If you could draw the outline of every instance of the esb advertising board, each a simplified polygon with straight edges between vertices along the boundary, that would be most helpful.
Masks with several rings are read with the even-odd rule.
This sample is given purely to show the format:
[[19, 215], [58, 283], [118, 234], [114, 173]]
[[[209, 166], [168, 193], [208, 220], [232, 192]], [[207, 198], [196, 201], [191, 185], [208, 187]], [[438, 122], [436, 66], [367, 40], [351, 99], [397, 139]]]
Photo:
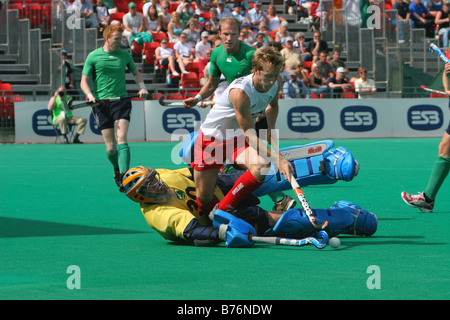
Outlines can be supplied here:
[[[279, 100], [279, 113], [277, 123], [280, 139], [302, 139], [365, 138], [400, 137], [440, 137], [448, 126], [450, 115], [448, 103], [448, 99], [438, 99], [423, 98], [419, 99], [291, 99]], [[128, 141], [180, 141], [180, 137], [198, 129], [201, 123], [205, 119], [210, 107], [204, 109], [194, 108], [187, 110], [181, 107], [163, 107], [156, 101], [133, 101], [133, 108], [128, 135]], [[16, 143], [44, 142], [51, 143], [55, 142], [55, 134], [45, 102], [23, 102], [15, 104], [16, 126]], [[88, 123], [85, 133], [80, 139], [86, 142], [103, 142], [102, 135], [95, 122], [90, 108], [84, 108], [73, 111], [74, 116], [88, 118]]]
[[[15, 103], [15, 139], [16, 143], [55, 143], [56, 134], [52, 123], [52, 119], [47, 108], [47, 102], [43, 101], [35, 101], [33, 102], [25, 102]], [[128, 135], [129, 141], [145, 141], [144, 110], [144, 101], [132, 101], [132, 114], [131, 112], [132, 124], [129, 128]], [[74, 110], [72, 112], [74, 117], [84, 117], [88, 120], [84, 134], [79, 139], [84, 142], [103, 142], [102, 134], [97, 125], [92, 114], [92, 107], [87, 107]]]

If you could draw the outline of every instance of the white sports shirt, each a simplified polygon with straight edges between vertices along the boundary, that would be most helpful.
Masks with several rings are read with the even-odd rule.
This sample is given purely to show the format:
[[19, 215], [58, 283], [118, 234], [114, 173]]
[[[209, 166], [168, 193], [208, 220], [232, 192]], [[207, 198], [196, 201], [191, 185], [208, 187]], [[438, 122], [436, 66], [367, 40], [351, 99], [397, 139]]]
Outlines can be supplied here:
[[[236, 118], [234, 107], [229, 99], [229, 94], [231, 90], [237, 88], [243, 90], [250, 100], [250, 108], [254, 120], [262, 112], [265, 110], [268, 105], [278, 93], [278, 81], [265, 93], [258, 92], [253, 85], [253, 73], [252, 73], [244, 77], [238, 78], [231, 83], [215, 102], [216, 103], [209, 112], [206, 117], [200, 128], [205, 136], [218, 137], [222, 138], [224, 140], [229, 140], [236, 136], [243, 134], [243, 132], [236, 132], [240, 127]], [[227, 136], [226, 132], [227, 129], [231, 129], [235, 132], [231, 136], [229, 131]]]

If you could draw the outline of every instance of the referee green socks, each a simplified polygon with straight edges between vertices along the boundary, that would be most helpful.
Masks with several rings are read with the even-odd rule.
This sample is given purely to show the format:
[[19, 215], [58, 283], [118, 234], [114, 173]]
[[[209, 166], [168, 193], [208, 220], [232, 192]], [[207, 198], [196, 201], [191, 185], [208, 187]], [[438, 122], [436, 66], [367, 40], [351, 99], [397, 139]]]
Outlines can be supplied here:
[[439, 190], [443, 182], [447, 176], [449, 172], [450, 168], [450, 158], [443, 157], [439, 156], [434, 165], [429, 181], [424, 193], [430, 199], [434, 201]]
[[119, 168], [121, 173], [122, 173], [128, 170], [130, 165], [130, 149], [127, 142], [122, 144], [117, 145], [118, 162]]

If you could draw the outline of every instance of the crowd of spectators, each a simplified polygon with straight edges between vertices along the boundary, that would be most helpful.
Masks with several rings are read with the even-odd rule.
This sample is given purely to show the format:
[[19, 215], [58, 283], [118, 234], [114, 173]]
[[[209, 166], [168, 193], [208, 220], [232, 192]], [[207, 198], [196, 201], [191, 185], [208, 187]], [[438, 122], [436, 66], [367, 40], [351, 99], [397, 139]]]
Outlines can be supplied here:
[[[313, 38], [307, 39], [304, 32], [293, 32], [289, 30], [289, 23], [282, 14], [277, 13], [276, 6], [271, 3], [263, 7], [261, 0], [247, 1], [201, 0], [192, 1], [188, 0], [171, 1], [148, 0], [143, 3], [127, 2], [127, 7], [118, 7], [114, 0], [75, 0], [72, 5], [82, 5], [84, 9], [80, 9], [89, 19], [89, 27], [96, 26], [100, 32], [110, 23], [120, 24], [125, 28], [123, 46], [133, 47], [133, 41], [138, 40], [160, 43], [155, 53], [156, 59], [162, 67], [167, 69], [172, 76], [177, 77], [190, 72], [187, 67], [191, 63], [196, 63], [199, 67], [200, 84], [205, 82], [208, 75], [207, 69], [211, 50], [221, 42], [218, 36], [220, 18], [233, 17], [241, 22], [240, 41], [255, 48], [266, 46], [274, 46], [278, 48], [286, 60], [285, 67], [281, 73], [284, 83], [283, 93], [285, 98], [309, 97], [341, 97], [343, 93], [358, 91], [354, 82], [360, 76], [348, 78], [349, 70], [341, 59], [339, 49], [331, 52], [327, 42], [321, 38], [321, 31], [313, 26], [308, 35]], [[286, 2], [290, 14], [296, 14], [299, 22], [310, 19], [311, 6], [319, 6], [319, 0], [299, 0], [292, 7], [292, 2]], [[341, 5], [346, 6], [352, 1], [366, 1], [364, 0], [342, 0]], [[157, 40], [152, 38], [156, 34], [160, 34]], [[65, 0], [66, 9], [71, 3]], [[93, 6], [90, 1], [96, 1]]]

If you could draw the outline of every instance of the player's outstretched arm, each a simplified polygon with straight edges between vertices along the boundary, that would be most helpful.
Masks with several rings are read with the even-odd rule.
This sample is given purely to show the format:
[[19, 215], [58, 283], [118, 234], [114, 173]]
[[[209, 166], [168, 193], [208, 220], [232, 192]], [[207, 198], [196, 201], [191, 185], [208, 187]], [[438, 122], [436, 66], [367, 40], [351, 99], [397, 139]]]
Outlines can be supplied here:
[[219, 84], [220, 78], [221, 77], [217, 77], [209, 76], [208, 80], [207, 81], [201, 89], [199, 93], [195, 97], [191, 97], [184, 100], [183, 104], [186, 109], [192, 108], [193, 107], [203, 100], [204, 100], [211, 96], [217, 88]]

